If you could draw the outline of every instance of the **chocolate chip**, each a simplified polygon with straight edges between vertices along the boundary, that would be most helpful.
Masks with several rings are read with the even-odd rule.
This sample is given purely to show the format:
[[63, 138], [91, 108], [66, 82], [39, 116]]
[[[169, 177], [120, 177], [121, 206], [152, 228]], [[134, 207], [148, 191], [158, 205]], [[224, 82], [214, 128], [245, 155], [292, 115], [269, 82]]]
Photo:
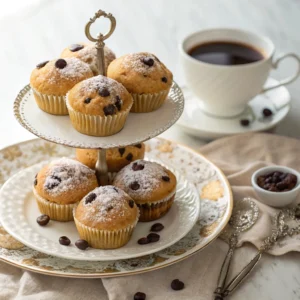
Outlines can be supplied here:
[[89, 246], [88, 242], [87, 241], [82, 239], [78, 239], [75, 243], [75, 246], [81, 250], [86, 250]]
[[140, 164], [139, 165], [136, 161], [132, 166], [132, 170], [135, 171], [143, 170], [144, 169], [144, 165]]
[[44, 226], [48, 224], [50, 220], [50, 217], [48, 215], [44, 214], [40, 215], [36, 220], [37, 222], [40, 226]]
[[266, 177], [265, 183], [272, 183], [272, 177], [268, 177], [267, 179]]
[[150, 67], [154, 65], [154, 60], [150, 57], [144, 57], [142, 60], [144, 64], [148, 65]]
[[149, 242], [149, 241], [147, 237], [142, 237], [144, 238], [140, 238], [138, 241], [138, 244], [142, 245], [150, 243]]
[[69, 50], [72, 52], [75, 52], [80, 50], [84, 48], [84, 46], [79, 44], [73, 44], [69, 46]]
[[115, 187], [113, 187], [114, 190], [118, 193], [119, 193], [118, 189]]
[[115, 106], [116, 106], [119, 111], [121, 110], [122, 102], [121, 98], [118, 96], [116, 96]]
[[34, 181], [34, 186], [36, 186], [38, 182], [36, 178]]
[[184, 283], [178, 279], [176, 279], [171, 282], [171, 287], [172, 289], [177, 291], [178, 290], [182, 290], [184, 287]]
[[140, 184], [136, 181], [135, 181], [130, 184], [130, 188], [133, 190], [138, 190], [140, 188]]
[[101, 88], [100, 88], [98, 92], [101, 97], [106, 97], [110, 96], [110, 92], [107, 88], [103, 87]]
[[276, 184], [276, 188], [280, 190], [283, 190], [287, 188], [288, 186], [288, 184], [284, 182], [279, 182]]
[[166, 77], [163, 77], [161, 78], [162, 82], [167, 83], [167, 81], [168, 81]]
[[53, 179], [46, 184], [46, 188], [50, 190], [58, 186], [61, 182], [61, 178], [60, 178], [56, 176], [51, 176], [51, 179]]
[[62, 245], [66, 246], [70, 245], [71, 242], [69, 238], [65, 236], [63, 236], [59, 238], [59, 243]]
[[240, 123], [241, 125], [247, 127], [245, 126], [249, 126], [250, 122], [248, 119], [243, 119], [239, 121], [241, 122]]
[[133, 155], [134, 154], [130, 153], [126, 156], [126, 160], [131, 161], [132, 161], [133, 157]]
[[296, 208], [295, 213], [295, 217], [298, 219], [300, 219], [300, 208], [298, 208], [300, 207]]
[[116, 108], [113, 104], [109, 104], [109, 105], [103, 108], [103, 109], [105, 116], [112, 115], [116, 113]]
[[87, 97], [84, 101], [85, 104], [89, 104], [90, 103], [92, 99], [88, 97], [88, 99]]
[[49, 61], [48, 59], [48, 61], [44, 61], [36, 65], [36, 68], [39, 69], [44, 67]]
[[91, 203], [96, 199], [97, 195], [95, 193], [91, 193], [87, 195], [85, 199], [85, 204]]
[[134, 296], [134, 300], [145, 300], [146, 298], [146, 294], [142, 292], [137, 292]]
[[135, 203], [131, 198], [128, 203], [131, 208], [133, 208]]
[[160, 223], [156, 223], [152, 225], [150, 231], [157, 232], [158, 232], [164, 229], [164, 225]]
[[140, 143], [135, 145], [134, 146], [140, 149], [142, 148], [142, 144]]
[[125, 148], [119, 148], [118, 150], [121, 156], [122, 157], [125, 152]]
[[265, 117], [269, 117], [273, 115], [273, 113], [270, 109], [266, 108], [264, 108], [262, 112], [264, 116]]
[[166, 182], [169, 182], [170, 180], [171, 179], [167, 176], [162, 176], [162, 180]]
[[149, 234], [148, 234], [147, 238], [149, 242], [150, 243], [151, 243], [159, 241], [160, 237], [161, 236], [155, 233], [151, 233]]
[[107, 207], [106, 210], [107, 211], [109, 211], [113, 209], [113, 205], [112, 207], [111, 205]]
[[60, 68], [58, 69], [62, 69], [65, 68], [67, 64], [66, 60], [62, 59], [58, 59], [55, 63], [55, 67]]

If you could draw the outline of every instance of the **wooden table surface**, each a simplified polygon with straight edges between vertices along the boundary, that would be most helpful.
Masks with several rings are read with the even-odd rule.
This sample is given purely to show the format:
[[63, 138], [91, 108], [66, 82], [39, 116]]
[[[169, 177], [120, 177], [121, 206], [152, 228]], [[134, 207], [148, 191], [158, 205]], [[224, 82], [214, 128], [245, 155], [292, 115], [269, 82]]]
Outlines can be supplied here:
[[[19, 90], [28, 83], [31, 70], [41, 61], [58, 57], [63, 48], [72, 43], [86, 40], [84, 33], [84, 25], [97, 9], [101, 9], [113, 13], [117, 20], [117, 29], [111, 38], [107, 41], [107, 45], [115, 51], [118, 56], [130, 52], [146, 51], [155, 53], [173, 72], [176, 81], [180, 84], [185, 83], [179, 61], [178, 44], [188, 34], [197, 30], [213, 27], [234, 27], [246, 29], [269, 36], [274, 42], [277, 49], [276, 53], [293, 52], [300, 54], [300, 1], [296, 0], [180, 0], [149, 1], [143, 0], [110, 1], [98, 0], [81, 1], [77, 0], [26, 0], [28, 1], [12, 0], [7, 3], [0, 4], [0, 31], [1, 47], [0, 54], [2, 98], [0, 112], [0, 129], [1, 133], [0, 148], [33, 137], [15, 121], [12, 110], [13, 102]], [[268, 299], [277, 300], [286, 299], [293, 300], [300, 299], [299, 265], [300, 253], [291, 253], [282, 257], [265, 256], [256, 273], [231, 299]], [[280, 134], [300, 138], [300, 79], [287, 87], [292, 95], [292, 108], [288, 116], [275, 131]], [[196, 148], [205, 142], [183, 134], [176, 126], [165, 132], [163, 136], [189, 145]], [[286, 61], [271, 75], [278, 80], [292, 73], [296, 69], [292, 61]], [[98, 29], [106, 24], [100, 22]]]

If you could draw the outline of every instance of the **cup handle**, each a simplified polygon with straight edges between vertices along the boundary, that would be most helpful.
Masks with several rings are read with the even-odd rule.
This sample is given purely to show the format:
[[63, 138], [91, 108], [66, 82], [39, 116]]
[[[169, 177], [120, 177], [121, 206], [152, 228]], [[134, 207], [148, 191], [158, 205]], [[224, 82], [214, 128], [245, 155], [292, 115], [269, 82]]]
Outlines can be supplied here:
[[300, 74], [300, 57], [293, 53], [286, 53], [288, 54], [284, 54], [279, 57], [273, 62], [272, 61], [272, 66], [275, 70], [277, 68], [280, 62], [284, 59], [288, 57], [294, 58], [297, 62], [297, 70], [295, 74], [294, 75], [282, 80], [278, 82], [278, 84], [269, 87], [265, 87], [263, 88], [261, 93], [263, 93], [265, 92], [279, 87], [290, 83], [297, 79], [297, 78]]

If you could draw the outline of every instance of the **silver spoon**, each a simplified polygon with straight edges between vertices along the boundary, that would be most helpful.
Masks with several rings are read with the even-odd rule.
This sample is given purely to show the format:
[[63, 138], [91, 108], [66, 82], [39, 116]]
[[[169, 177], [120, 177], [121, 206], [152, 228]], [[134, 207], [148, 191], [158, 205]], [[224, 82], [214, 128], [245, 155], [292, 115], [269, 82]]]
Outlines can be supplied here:
[[[232, 259], [238, 240], [239, 234], [247, 230], [253, 226], [257, 220], [259, 216], [259, 211], [258, 207], [252, 198], [247, 197], [239, 201], [236, 201], [229, 224], [233, 230], [229, 238], [229, 249], [222, 265], [220, 273], [218, 278], [217, 287], [214, 292], [215, 296], [215, 300], [219, 300], [223, 299], [223, 292], [225, 284], [229, 271], [230, 266]], [[228, 234], [226, 231], [223, 235], [223, 237]]]

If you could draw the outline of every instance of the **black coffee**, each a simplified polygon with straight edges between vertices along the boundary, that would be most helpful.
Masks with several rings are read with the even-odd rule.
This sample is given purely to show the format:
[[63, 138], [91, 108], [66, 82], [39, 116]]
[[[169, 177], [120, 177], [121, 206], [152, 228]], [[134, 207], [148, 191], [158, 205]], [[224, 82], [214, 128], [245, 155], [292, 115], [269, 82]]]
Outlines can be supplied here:
[[224, 42], [220, 41], [218, 42], [211, 42], [197, 45], [187, 52], [188, 54], [194, 58], [200, 61], [212, 64], [223, 65], [237, 65], [253, 63], [258, 61], [264, 59], [262, 53], [248, 45], [244, 44], [237, 43], [231, 42]]

